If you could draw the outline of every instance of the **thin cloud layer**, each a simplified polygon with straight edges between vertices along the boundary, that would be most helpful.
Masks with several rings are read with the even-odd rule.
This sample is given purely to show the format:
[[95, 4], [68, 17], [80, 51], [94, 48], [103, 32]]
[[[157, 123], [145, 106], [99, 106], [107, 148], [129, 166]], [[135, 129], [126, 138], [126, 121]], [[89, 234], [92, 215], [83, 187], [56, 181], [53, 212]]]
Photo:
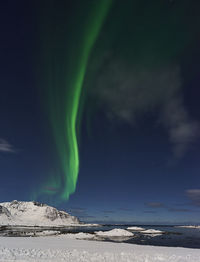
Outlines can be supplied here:
[[153, 208], [162, 208], [166, 206], [162, 203], [160, 202], [159, 202], [149, 202], [145, 204], [147, 206]]
[[106, 214], [111, 214], [116, 212], [112, 210], [111, 210], [103, 210], [102, 212]]
[[190, 189], [186, 190], [186, 193], [187, 197], [191, 200], [193, 205], [200, 207], [200, 189]]
[[[198, 210], [196, 210], [185, 208], [178, 208], [173, 206], [175, 205], [170, 206], [160, 202], [149, 202], [145, 203], [145, 206], [154, 210], [145, 210], [144, 213], [153, 213], [158, 212], [158, 210], [163, 209], [169, 212], [181, 212], [185, 213], [198, 212]], [[196, 204], [199, 202], [200, 205], [200, 190], [187, 190], [189, 191], [188, 193], [190, 197], [194, 202], [194, 200], [197, 201]], [[183, 205], [182, 203], [181, 205]], [[184, 205], [185, 207], [185, 204]]]
[[5, 139], [0, 139], [0, 152], [13, 153], [15, 152], [15, 150], [12, 145], [8, 143]]
[[187, 149], [191, 143], [192, 144], [198, 136], [199, 126], [197, 122], [190, 119], [188, 114], [185, 108], [184, 107], [181, 97], [175, 97], [164, 106], [163, 114], [163, 118], [162, 120], [164, 125], [168, 130], [170, 141], [173, 145], [173, 149], [174, 153], [177, 157], [182, 157], [187, 150]]
[[168, 211], [171, 212], [194, 212], [192, 210], [184, 208], [180, 209], [181, 208], [169, 208]]
[[190, 146], [190, 144], [194, 142], [198, 135], [199, 124], [195, 121], [191, 119], [183, 103], [182, 88], [182, 80], [180, 67], [176, 64], [172, 64], [155, 67], [133, 66], [127, 65], [123, 62], [115, 62], [111, 61], [102, 69], [97, 78], [96, 87], [93, 91], [93, 95], [97, 97], [99, 104], [106, 113], [110, 120], [126, 121], [132, 125], [136, 123], [137, 119], [145, 113], [157, 113], [157, 115], [159, 122], [167, 131], [174, 155], [177, 157], [182, 157]]

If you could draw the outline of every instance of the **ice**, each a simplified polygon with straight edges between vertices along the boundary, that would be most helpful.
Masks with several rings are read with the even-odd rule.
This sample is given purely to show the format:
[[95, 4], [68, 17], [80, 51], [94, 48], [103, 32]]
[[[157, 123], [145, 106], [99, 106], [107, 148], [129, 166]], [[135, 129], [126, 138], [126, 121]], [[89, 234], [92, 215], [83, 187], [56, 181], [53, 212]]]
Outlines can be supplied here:
[[161, 234], [165, 232], [159, 230], [153, 229], [148, 229], [140, 232], [143, 234]]
[[134, 226], [130, 227], [128, 227], [127, 230], [136, 231], [141, 231], [145, 230], [145, 228]]
[[102, 236], [113, 236], [111, 237], [118, 236], [118, 237], [125, 236], [133, 236], [133, 233], [130, 232], [126, 230], [122, 229], [116, 229], [118, 228], [114, 229], [113, 229], [109, 231], [100, 231], [94, 232], [97, 234], [95, 235]]

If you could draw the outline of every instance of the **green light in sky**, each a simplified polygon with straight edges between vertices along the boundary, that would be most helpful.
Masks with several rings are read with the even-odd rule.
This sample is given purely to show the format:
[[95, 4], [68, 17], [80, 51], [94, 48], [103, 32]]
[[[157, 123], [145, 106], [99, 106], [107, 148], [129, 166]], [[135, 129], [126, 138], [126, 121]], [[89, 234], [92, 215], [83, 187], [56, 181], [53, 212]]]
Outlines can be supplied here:
[[[71, 194], [75, 193], [79, 170], [79, 157], [78, 138], [77, 136], [79, 124], [81, 120], [81, 103], [82, 95], [85, 96], [83, 88], [83, 85], [89, 59], [91, 52], [100, 32], [113, 0], [100, 0], [93, 3], [86, 20], [83, 24], [80, 24], [80, 28], [74, 32], [76, 42], [78, 38], [79, 43], [73, 44], [74, 38], [70, 39], [72, 43], [68, 43], [65, 48], [61, 40], [66, 38], [59, 35], [58, 41], [55, 35], [52, 35], [52, 31], [46, 33], [51, 42], [47, 41], [46, 43], [48, 51], [46, 51], [46, 69], [48, 77], [48, 82], [45, 90], [48, 107], [48, 113], [54, 136], [59, 160], [61, 167], [61, 171], [62, 175], [55, 173], [55, 177], [56, 183], [52, 183], [52, 179], [49, 180], [45, 188], [57, 188], [58, 184], [61, 185], [59, 189], [55, 190], [55, 194], [59, 194], [62, 199], [67, 200]], [[53, 22], [59, 27], [59, 18], [57, 22], [57, 17], [60, 14], [56, 14], [56, 1], [52, 1], [50, 8], [50, 18], [56, 18], [56, 22], [48, 21], [47, 26], [47, 31]], [[60, 49], [65, 49], [63, 48], [69, 49], [64, 54], [68, 53], [65, 58], [68, 62], [63, 62]], [[48, 194], [49, 190], [43, 189], [43, 193]], [[54, 194], [54, 190], [50, 190], [50, 194]], [[63, 30], [62, 35], [66, 32]]]

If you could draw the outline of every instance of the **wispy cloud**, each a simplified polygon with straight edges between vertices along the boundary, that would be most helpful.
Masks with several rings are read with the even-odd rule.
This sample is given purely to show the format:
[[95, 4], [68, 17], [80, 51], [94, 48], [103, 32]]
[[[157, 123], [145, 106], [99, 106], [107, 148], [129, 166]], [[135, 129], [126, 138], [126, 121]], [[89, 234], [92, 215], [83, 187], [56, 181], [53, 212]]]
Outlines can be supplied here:
[[179, 158], [180, 157], [182, 157], [187, 150], [190, 144], [192, 144], [196, 139], [199, 135], [199, 124], [195, 121], [190, 119], [188, 114], [186, 110], [183, 105], [183, 101], [182, 101], [181, 97], [173, 97], [163, 108], [163, 116], [162, 120], [164, 125], [168, 130], [170, 140], [171, 144], [172, 142], [174, 155]]
[[[159, 209], [165, 210], [169, 212], [198, 212], [197, 210], [193, 210], [189, 208], [185, 208], [185, 206], [188, 206], [188, 204], [179, 204], [179, 206], [181, 205], [181, 207], [176, 207], [178, 205], [167, 205], [163, 203], [159, 202], [149, 202], [145, 203], [145, 206], [154, 210], [145, 210], [144, 213], [154, 213], [158, 212]], [[194, 191], [187, 193], [189, 197], [196, 200], [195, 203], [197, 206], [198, 202], [200, 207], [200, 189], [198, 193], [198, 191], [192, 192]], [[190, 191], [192, 190], [187, 190]]]
[[86, 208], [76, 207], [72, 207], [68, 209], [72, 212], [74, 212], [79, 213], [87, 211], [86, 210]]
[[132, 212], [134, 210], [130, 208], [119, 208], [119, 210], [127, 212]]
[[111, 210], [103, 210], [102, 212], [106, 214], [111, 214], [116, 212], [112, 210]]
[[71, 214], [78, 217], [79, 218], [84, 220], [85, 219], [93, 219], [96, 217], [94, 216], [93, 216], [87, 213], [87, 209], [86, 208], [78, 207], [72, 207], [68, 209]]
[[1, 139], [0, 137], [0, 152], [12, 153], [16, 152], [12, 145], [9, 143], [4, 139]]
[[183, 209], [179, 208], [169, 208], [168, 211], [171, 212], [194, 212], [192, 210], [188, 209], [181, 208]]
[[157, 211], [149, 210], [150, 211], [147, 210], [143, 212], [146, 213], [155, 214], [156, 212]]
[[186, 189], [186, 194], [189, 199], [190, 199], [193, 205], [200, 207], [200, 189], [188, 189], [187, 191]]
[[79, 216], [79, 218], [86, 219], [93, 219], [97, 217], [94, 216], [86, 214], [81, 214], [83, 215]]
[[176, 64], [170, 64], [157, 67], [149, 67], [134, 65], [130, 66], [123, 61], [112, 60], [103, 67], [97, 78], [96, 88], [92, 90], [93, 95], [97, 97], [99, 104], [107, 114], [108, 118], [112, 120], [125, 121], [133, 125], [137, 122], [137, 119], [148, 112], [157, 112], [158, 122], [166, 129], [172, 148], [175, 157], [179, 158], [183, 156], [190, 146], [190, 144], [194, 142], [198, 135], [199, 123], [191, 118], [183, 102], [182, 81], [180, 66]]
[[159, 202], [148, 202], [144, 204], [147, 206], [153, 208], [162, 208], [166, 206], [162, 203], [160, 202]]

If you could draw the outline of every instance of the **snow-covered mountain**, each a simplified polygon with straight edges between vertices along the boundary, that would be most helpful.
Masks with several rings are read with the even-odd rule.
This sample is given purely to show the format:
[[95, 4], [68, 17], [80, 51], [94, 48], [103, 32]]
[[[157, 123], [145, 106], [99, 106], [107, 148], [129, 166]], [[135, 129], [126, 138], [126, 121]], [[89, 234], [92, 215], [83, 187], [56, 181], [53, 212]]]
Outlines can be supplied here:
[[81, 222], [75, 217], [63, 211], [60, 211], [53, 207], [33, 201], [34, 202], [29, 202], [13, 200], [15, 201], [9, 202], [0, 203], [0, 225], [18, 225], [41, 226], [58, 226], [73, 225], [77, 225]]
[[4, 224], [3, 221], [5, 221], [5, 225], [6, 224], [10, 224], [8, 223], [10, 222], [12, 218], [11, 219], [11, 214], [8, 210], [8, 209], [3, 206], [0, 205], [0, 225], [3, 224]]

